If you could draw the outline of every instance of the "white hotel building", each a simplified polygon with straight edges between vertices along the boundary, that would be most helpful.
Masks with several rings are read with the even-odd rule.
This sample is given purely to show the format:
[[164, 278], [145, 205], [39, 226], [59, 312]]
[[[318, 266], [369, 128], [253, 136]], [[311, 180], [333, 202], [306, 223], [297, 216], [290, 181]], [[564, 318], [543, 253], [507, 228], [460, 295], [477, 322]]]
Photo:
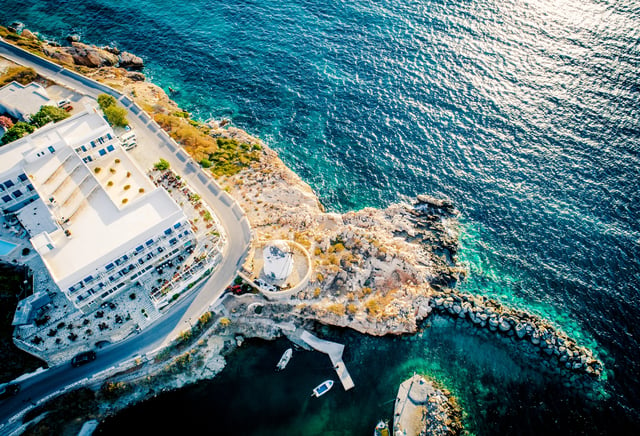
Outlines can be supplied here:
[[190, 225], [182, 210], [170, 197], [164, 189], [156, 187], [128, 156], [110, 126], [98, 112], [90, 110], [55, 124], [47, 125], [28, 136], [0, 148], [0, 208], [6, 214], [15, 214], [31, 237], [30, 241], [43, 260], [55, 282], [73, 304], [87, 313], [146, 275], [157, 265], [177, 256], [195, 245], [195, 238]]

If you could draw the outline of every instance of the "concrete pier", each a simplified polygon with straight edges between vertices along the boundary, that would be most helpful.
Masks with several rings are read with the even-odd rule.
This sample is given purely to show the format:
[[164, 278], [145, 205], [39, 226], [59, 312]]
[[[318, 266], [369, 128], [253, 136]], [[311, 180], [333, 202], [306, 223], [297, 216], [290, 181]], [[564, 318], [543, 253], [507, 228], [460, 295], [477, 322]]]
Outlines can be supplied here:
[[295, 343], [299, 343], [294, 338], [304, 343], [317, 351], [328, 354], [338, 377], [343, 386], [344, 390], [347, 391], [355, 386], [353, 381], [342, 359], [344, 349], [344, 345], [337, 343], [320, 339], [307, 331], [303, 329], [299, 329], [294, 332], [290, 338]]
[[431, 384], [426, 381], [421, 375], [415, 375], [406, 380], [400, 385], [395, 402], [393, 432], [394, 436], [421, 436], [426, 434], [426, 427], [427, 405], [429, 397], [434, 390]]

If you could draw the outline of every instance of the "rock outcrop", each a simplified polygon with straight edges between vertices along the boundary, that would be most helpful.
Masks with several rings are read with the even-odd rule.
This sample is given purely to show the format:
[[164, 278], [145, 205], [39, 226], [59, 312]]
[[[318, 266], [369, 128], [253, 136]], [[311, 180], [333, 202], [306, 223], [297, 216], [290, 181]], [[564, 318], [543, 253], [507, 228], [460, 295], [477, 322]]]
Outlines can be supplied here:
[[78, 42], [73, 42], [71, 47], [60, 47], [59, 50], [64, 51], [72, 57], [75, 64], [94, 68], [106, 66], [115, 66], [118, 62], [118, 57], [115, 55], [107, 51], [94, 46]]
[[118, 66], [122, 68], [128, 69], [141, 70], [144, 66], [144, 62], [140, 57], [125, 51], [119, 54], [118, 61]]

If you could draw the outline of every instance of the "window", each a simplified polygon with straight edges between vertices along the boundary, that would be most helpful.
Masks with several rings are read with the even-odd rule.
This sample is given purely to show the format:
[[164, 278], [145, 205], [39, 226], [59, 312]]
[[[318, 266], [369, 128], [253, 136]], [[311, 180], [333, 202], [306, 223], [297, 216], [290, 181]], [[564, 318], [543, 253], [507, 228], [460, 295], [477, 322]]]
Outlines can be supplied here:
[[172, 233], [172, 229], [170, 227], [168, 230], [167, 228], [164, 232], [165, 235], [170, 235]]
[[174, 245], [177, 241], [177, 239], [176, 238], [172, 238], [169, 242], [170, 245]]
[[55, 148], [53, 146], [49, 146], [48, 149], [50, 153], [54, 153], [55, 152]]
[[107, 271], [111, 270], [114, 266], [114, 264], [112, 263], [110, 263], [106, 265], [105, 268]]
[[86, 283], [88, 283], [92, 281], [93, 279], [92, 275], [90, 275], [86, 277], [82, 280]]
[[107, 148], [108, 151], [111, 152], [115, 150], [114, 146], [113, 145], [109, 145]]
[[[91, 141], [90, 143], [92, 148], [95, 148], [96, 146], [96, 145], [95, 141]], [[83, 148], [84, 150], [84, 147]]]
[[6, 203], [11, 201], [13, 199], [10, 196], [6, 195], [5, 194], [2, 198], [2, 200]]
[[106, 135], [109, 140], [113, 139], [113, 136], [109, 133]]
[[175, 224], [174, 227], [175, 229], [179, 229], [177, 228], [181, 227], [181, 223], [179, 222]]
[[10, 187], [14, 186], [14, 183], [10, 180], [8, 180], [4, 182], [4, 186], [7, 188], [11, 188]]
[[32, 184], [28, 184], [27, 187], [27, 188], [29, 191], [33, 191], [34, 189], [34, 188]]
[[140, 246], [136, 247], [135, 251], [138, 252], [142, 251], [144, 247], [142, 246], [144, 245], [138, 245]]
[[107, 151], [106, 153], [105, 149], [100, 149], [99, 151], [99, 155], [102, 156], [106, 155]]
[[16, 199], [22, 196], [23, 195], [21, 191], [19, 190], [17, 190], [12, 193], [12, 194]]
[[76, 154], [77, 153], [79, 153], [84, 150], [81, 149], [84, 147], [79, 147], [75, 149]]
[[27, 180], [27, 176], [24, 174], [20, 174], [18, 177], [19, 180], [23, 182]]
[[81, 146], [81, 150], [84, 152], [88, 151], [87, 150], [86, 146], [82, 145], [84, 146]]
[[154, 239], [150, 239], [144, 243], [148, 246], [152, 245], [154, 241], [152, 240]]

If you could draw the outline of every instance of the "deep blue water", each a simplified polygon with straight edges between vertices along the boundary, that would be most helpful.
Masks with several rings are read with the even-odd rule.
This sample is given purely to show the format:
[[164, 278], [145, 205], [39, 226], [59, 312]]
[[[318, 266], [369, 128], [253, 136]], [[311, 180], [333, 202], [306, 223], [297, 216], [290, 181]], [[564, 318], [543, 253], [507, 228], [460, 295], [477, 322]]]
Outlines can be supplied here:
[[[378, 346], [399, 356], [389, 368], [389, 390], [415, 366], [431, 373], [457, 393], [469, 412], [468, 423], [477, 434], [525, 433], [574, 428], [576, 434], [629, 434], [640, 429], [640, 328], [640, 141], [640, 5], [632, 0], [537, 1], [491, 0], [459, 1], [337, 0], [188, 1], [132, 0], [125, 2], [89, 0], [0, 2], [0, 22], [19, 20], [50, 37], [63, 37], [73, 28], [91, 43], [114, 43], [145, 58], [147, 75], [158, 84], [176, 89], [178, 104], [203, 119], [225, 117], [268, 142], [316, 191], [329, 210], [340, 211], [387, 204], [424, 192], [451, 198], [462, 212], [464, 230], [462, 257], [472, 272], [462, 288], [541, 313], [599, 352], [607, 367], [606, 400], [587, 401], [560, 390], [518, 358], [517, 347], [454, 328], [451, 349], [438, 345], [450, 327], [433, 327], [416, 349], [413, 341], [374, 340], [343, 333], [354, 353], [366, 354]], [[324, 409], [297, 411], [316, 423], [305, 434], [327, 430], [320, 417], [343, 423], [351, 411], [328, 402]], [[229, 395], [242, 384], [242, 378], [228, 370], [217, 382], [218, 395]], [[369, 404], [376, 393], [360, 386], [350, 402]], [[281, 352], [275, 345], [253, 345], [256, 354]], [[304, 434], [300, 421], [292, 421], [283, 434]], [[369, 374], [381, 374], [368, 359]], [[371, 411], [372, 426], [382, 411]], [[176, 398], [169, 396], [163, 401], [175, 405]], [[317, 377], [306, 375], [312, 388]], [[505, 392], [504, 379], [514, 386]]]

